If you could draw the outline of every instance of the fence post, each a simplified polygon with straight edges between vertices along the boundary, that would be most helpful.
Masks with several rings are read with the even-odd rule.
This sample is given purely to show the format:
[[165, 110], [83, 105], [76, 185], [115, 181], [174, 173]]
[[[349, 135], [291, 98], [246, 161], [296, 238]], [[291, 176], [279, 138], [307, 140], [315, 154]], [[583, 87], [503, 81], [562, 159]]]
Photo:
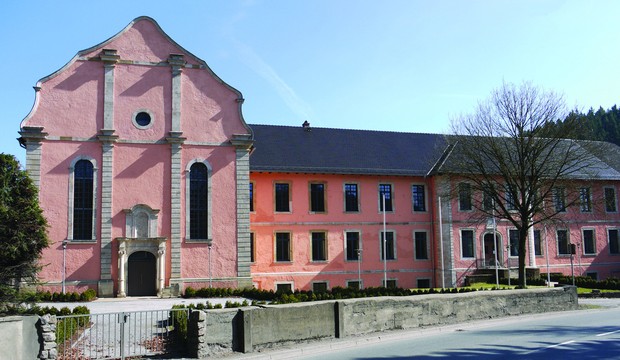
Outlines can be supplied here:
[[246, 353], [252, 352], [253, 345], [252, 342], [252, 309], [240, 309], [240, 311], [242, 318], [239, 325], [240, 325], [241, 329], [239, 329], [239, 333], [242, 334], [241, 345], [241, 352]]
[[118, 321], [120, 324], [120, 356], [121, 360], [125, 360], [125, 325], [127, 320], [128, 314], [127, 316], [124, 312], [120, 312], [118, 315]]

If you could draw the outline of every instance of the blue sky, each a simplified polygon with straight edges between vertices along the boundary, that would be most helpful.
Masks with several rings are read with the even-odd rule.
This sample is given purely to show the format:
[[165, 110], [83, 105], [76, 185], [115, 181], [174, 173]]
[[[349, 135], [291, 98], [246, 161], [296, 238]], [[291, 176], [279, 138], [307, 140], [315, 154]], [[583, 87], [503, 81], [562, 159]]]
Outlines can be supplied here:
[[120, 31], [133, 19], [142, 15], [152, 16], [168, 35], [204, 61], [225, 81], [242, 92], [245, 99], [243, 114], [248, 123], [300, 126], [307, 119], [312, 126], [416, 132], [448, 133], [450, 118], [474, 111], [475, 104], [504, 82], [530, 81], [534, 84], [563, 94], [568, 106], [584, 111], [601, 106], [606, 109], [616, 104], [620, 88], [619, 74], [620, 1], [581, 1], [537, 0], [508, 1], [486, 0], [404, 1], [326, 0], [300, 1], [289, 0], [151, 1], [30, 1], [0, 1], [0, 52], [2, 56], [0, 96], [0, 152], [14, 154], [24, 163], [25, 151], [16, 143], [20, 122], [29, 112], [34, 101], [33, 87], [39, 79], [59, 69], [79, 51], [103, 41]]

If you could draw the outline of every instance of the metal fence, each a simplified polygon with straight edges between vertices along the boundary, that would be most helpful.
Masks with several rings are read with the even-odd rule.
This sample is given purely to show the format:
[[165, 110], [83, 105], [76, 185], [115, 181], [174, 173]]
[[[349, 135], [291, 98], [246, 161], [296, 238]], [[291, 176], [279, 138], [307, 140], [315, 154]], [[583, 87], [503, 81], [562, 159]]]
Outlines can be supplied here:
[[128, 357], [149, 356], [160, 354], [174, 354], [185, 340], [187, 335], [187, 321], [189, 313], [189, 309], [172, 309], [168, 310], [138, 311], [98, 314], [57, 316], [56, 341], [58, 345], [58, 359], [74, 359], [78, 360], [87, 359], [124, 359]]

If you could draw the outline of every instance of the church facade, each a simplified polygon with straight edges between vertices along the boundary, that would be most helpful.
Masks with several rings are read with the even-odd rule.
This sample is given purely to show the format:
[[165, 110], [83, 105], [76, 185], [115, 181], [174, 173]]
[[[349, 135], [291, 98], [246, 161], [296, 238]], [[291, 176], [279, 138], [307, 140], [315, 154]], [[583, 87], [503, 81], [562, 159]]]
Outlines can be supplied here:
[[[489, 256], [497, 250], [499, 262], [505, 267], [516, 263], [511, 226], [500, 222], [494, 232], [487, 225], [468, 223], [465, 199], [442, 196], [442, 189], [459, 186], [458, 176], [442, 170], [440, 159], [444, 159], [448, 148], [443, 135], [314, 128], [307, 123], [299, 126], [248, 125], [242, 116], [243, 95], [220, 79], [203, 61], [170, 39], [152, 18], [139, 17], [112, 38], [80, 52], [61, 69], [39, 81], [35, 88], [35, 104], [20, 126], [20, 142], [26, 149], [26, 167], [40, 190], [40, 202], [49, 223], [50, 247], [43, 252], [41, 279], [47, 288], [59, 291], [61, 286], [70, 290], [97, 289], [99, 296], [179, 295], [187, 287], [255, 287], [276, 290], [312, 289], [319, 291], [337, 286], [365, 286], [434, 287], [462, 285], [466, 276], [489, 266]], [[619, 222], [616, 187], [620, 182], [620, 166], [610, 159], [600, 159], [609, 175], [603, 180], [583, 181], [593, 196], [605, 198], [605, 208], [568, 210], [574, 217], [561, 228], [533, 229], [527, 266], [545, 271], [569, 273], [568, 243], [579, 244], [578, 274], [601, 278], [620, 275]], [[620, 154], [616, 146], [609, 144], [610, 154]]]

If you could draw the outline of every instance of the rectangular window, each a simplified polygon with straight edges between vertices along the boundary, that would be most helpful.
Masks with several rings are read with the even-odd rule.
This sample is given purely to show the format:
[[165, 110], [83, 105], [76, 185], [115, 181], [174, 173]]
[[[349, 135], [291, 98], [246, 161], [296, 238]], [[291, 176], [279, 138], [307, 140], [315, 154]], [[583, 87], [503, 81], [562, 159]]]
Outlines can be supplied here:
[[428, 250], [428, 246], [427, 233], [423, 231], [415, 231], [414, 234], [415, 260], [429, 260]]
[[[381, 260], [384, 260], [384, 247], [385, 248], [386, 260], [396, 260], [395, 247], [395, 235], [393, 231], [386, 231], [385, 234], [382, 230], [380, 233], [381, 256]], [[382, 245], [385, 239], [385, 247]]]
[[359, 202], [358, 189], [358, 185], [354, 183], [348, 183], [344, 185], [345, 208], [345, 212], [359, 212]]
[[462, 211], [468, 211], [472, 210], [471, 187], [470, 183], [459, 183], [458, 188], [459, 210]]
[[276, 288], [276, 292], [281, 293], [291, 293], [293, 289], [293, 284], [291, 283], [277, 283], [275, 284]]
[[412, 185], [412, 193], [413, 211], [416, 212], [422, 212], [426, 211], [425, 196], [425, 189], [424, 185]]
[[361, 286], [360, 281], [356, 280], [350, 280], [346, 282], [346, 286], [349, 288], [355, 289], [357, 290], [361, 289]]
[[592, 210], [591, 196], [591, 192], [590, 188], [584, 187], [580, 189], [580, 208], [581, 212], [591, 212]]
[[254, 190], [253, 188], [254, 186], [253, 182], [250, 182], [249, 185], [249, 194], [250, 198], [249, 200], [250, 212], [253, 212], [254, 210]]
[[392, 288], [392, 289], [397, 287], [397, 283], [395, 279], [387, 279], [387, 282], [383, 282], [385, 281], [382, 278], [382, 283], [383, 287], [388, 288]]
[[552, 193], [554, 208], [556, 212], [565, 212], [566, 210], [565, 195], [565, 189], [561, 187], [556, 187], [552, 189]]
[[190, 224], [190, 239], [199, 240], [197, 239], [205, 240], [209, 238], [209, 225], [208, 227], [209, 207], [209, 187], [208, 183], [209, 179], [209, 172], [208, 168], [204, 163], [196, 162], [190, 168], [189, 176], [190, 180], [189, 188], [190, 192], [189, 206]]
[[312, 285], [312, 291], [315, 293], [323, 293], [327, 292], [328, 288], [328, 286], [327, 282], [313, 282]]
[[385, 211], [393, 211], [392, 196], [392, 185], [390, 184], [379, 184], [379, 211], [382, 212], [384, 211], [383, 206], [384, 200], [385, 202]]
[[596, 242], [594, 229], [582, 229], [582, 233], [583, 249], [585, 255], [595, 255], [596, 253]]
[[483, 210], [488, 211], [492, 211], [493, 209], [493, 201], [492, 194], [491, 190], [488, 190], [488, 189], [483, 192]]
[[513, 197], [511, 192], [508, 191], [505, 193], [506, 209], [510, 211], [515, 210], [516, 210], [515, 201], [514, 197]]
[[322, 213], [326, 211], [325, 202], [325, 189], [326, 185], [323, 183], [310, 183], [310, 211], [317, 213]]
[[360, 238], [360, 232], [345, 232], [346, 250], [346, 261], [358, 261], [359, 257], [358, 250], [361, 249]]
[[474, 258], [474, 231], [469, 229], [465, 230], [461, 230], [461, 254], [462, 258]]
[[510, 229], [508, 230], [509, 234], [510, 255], [510, 256], [517, 257], [519, 253], [519, 232], [515, 229]]
[[250, 235], [250, 259], [252, 263], [255, 262], [255, 236], [253, 232], [251, 232]]
[[598, 281], [598, 273], [596, 272], [587, 272], [586, 271], [585, 276], [590, 278], [596, 281]]
[[557, 239], [558, 253], [560, 255], [570, 255], [571, 253], [569, 243], [569, 238], [568, 231], [564, 229], [557, 229], [556, 232]]
[[541, 234], [541, 231], [539, 230], [534, 230], [534, 247], [535, 255], [537, 256], [541, 256], [542, 254]]
[[275, 250], [276, 254], [276, 262], [291, 262], [291, 250], [290, 233], [286, 232], [279, 232], [275, 234], [276, 248]]
[[614, 254], [616, 255], [620, 254], [620, 240], [618, 232], [618, 229], [609, 229], [607, 230], [608, 236], [609, 250], [610, 254]]
[[422, 288], [430, 288], [431, 286], [430, 279], [426, 279], [418, 278], [417, 281], [417, 288], [421, 289]]
[[616, 212], [617, 210], [617, 205], [615, 188], [611, 187], [605, 187], [604, 190], [605, 206], [606, 212]]
[[311, 232], [312, 252], [312, 261], [327, 261], [327, 254], [326, 233], [324, 232]]
[[287, 183], [275, 183], [275, 212], [290, 212], [290, 185]]

